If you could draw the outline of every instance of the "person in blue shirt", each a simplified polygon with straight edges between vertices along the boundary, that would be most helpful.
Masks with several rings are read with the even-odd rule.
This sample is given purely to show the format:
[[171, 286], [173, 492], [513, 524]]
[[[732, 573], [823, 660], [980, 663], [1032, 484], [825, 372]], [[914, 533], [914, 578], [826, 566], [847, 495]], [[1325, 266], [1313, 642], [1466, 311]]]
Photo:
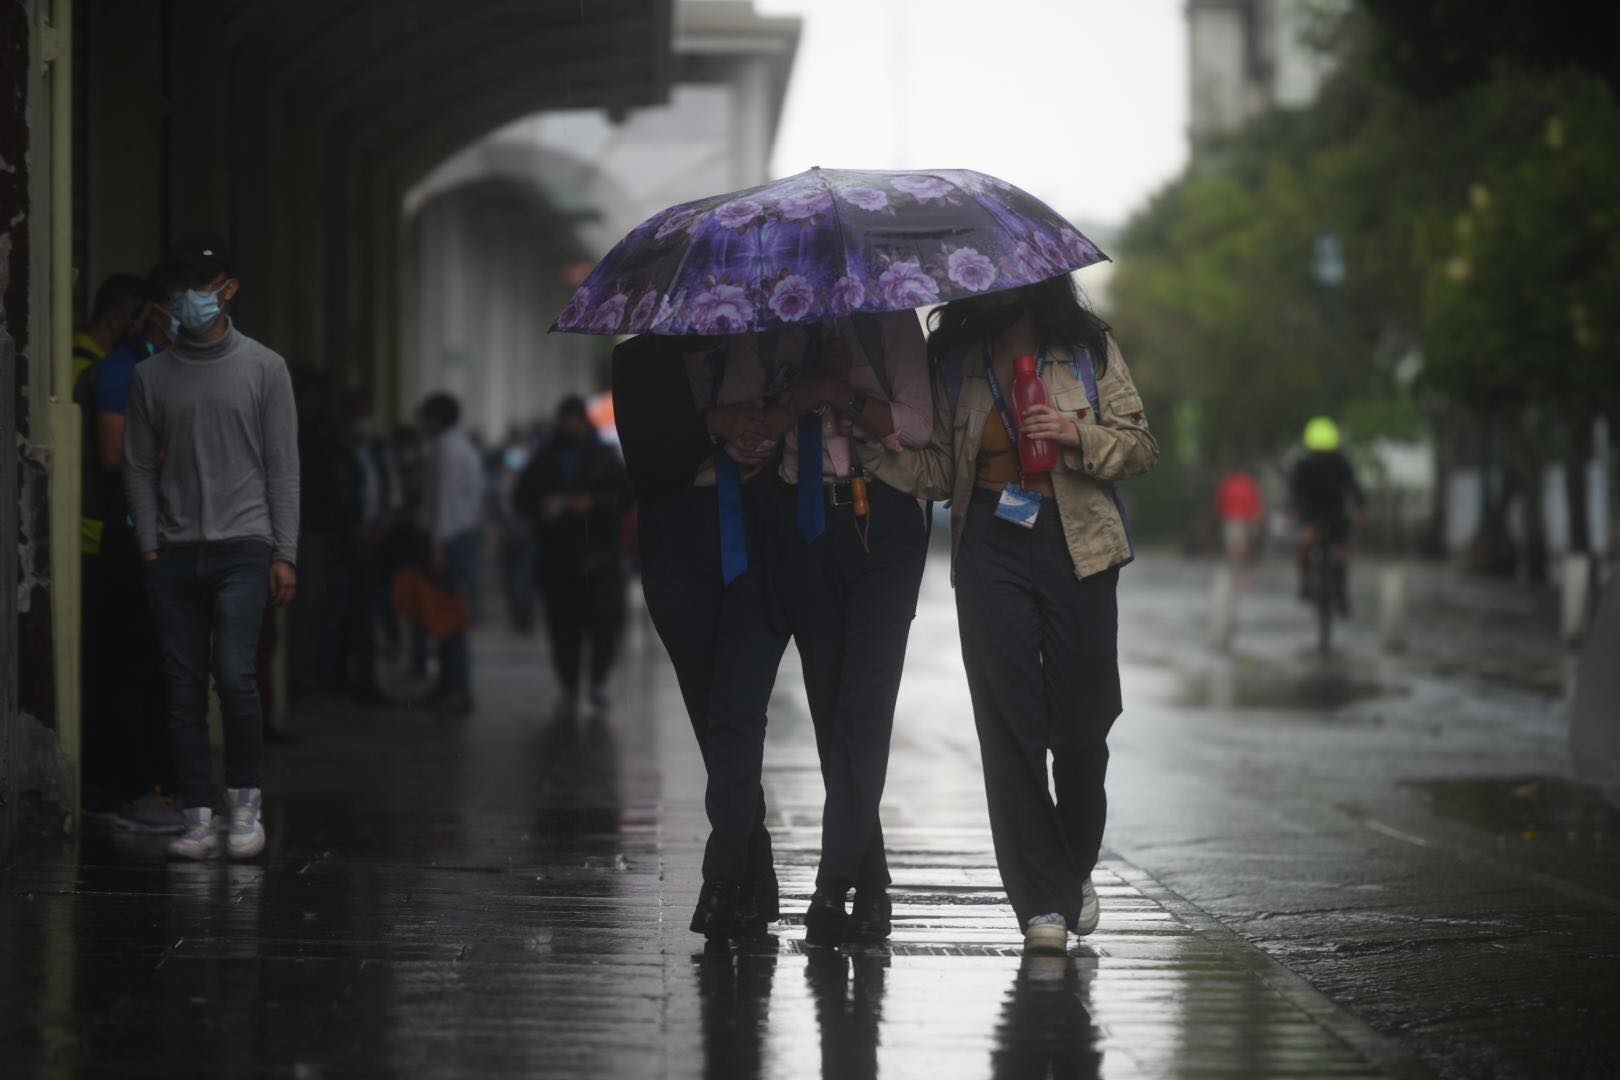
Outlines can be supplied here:
[[168, 275], [160, 270], [150, 274], [126, 335], [84, 374], [83, 395], [87, 429], [84, 494], [83, 595], [84, 662], [83, 678], [85, 807], [87, 816], [116, 830], [143, 833], [179, 833], [185, 828], [185, 817], [161, 794], [172, 782], [159, 658], [144, 590], [142, 562], [123, 486], [124, 425], [132, 378], [138, 365], [170, 345], [174, 336]]

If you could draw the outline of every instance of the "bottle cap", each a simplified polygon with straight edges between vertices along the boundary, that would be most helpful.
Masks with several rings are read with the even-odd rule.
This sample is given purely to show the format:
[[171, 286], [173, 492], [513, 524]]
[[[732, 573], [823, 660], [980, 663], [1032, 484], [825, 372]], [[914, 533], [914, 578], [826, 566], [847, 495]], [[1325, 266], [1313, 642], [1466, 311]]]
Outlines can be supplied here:
[[1036, 357], [1032, 355], [1021, 355], [1014, 358], [1014, 370], [1016, 375], [1034, 375], [1036, 371]]

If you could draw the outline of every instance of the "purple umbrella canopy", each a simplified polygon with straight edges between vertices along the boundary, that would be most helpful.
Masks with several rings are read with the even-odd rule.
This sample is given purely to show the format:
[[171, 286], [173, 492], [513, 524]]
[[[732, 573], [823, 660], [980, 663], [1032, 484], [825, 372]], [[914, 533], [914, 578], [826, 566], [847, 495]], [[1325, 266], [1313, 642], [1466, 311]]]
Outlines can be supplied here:
[[1093, 243], [1044, 203], [1005, 181], [971, 170], [877, 172], [815, 168], [768, 184], [670, 207], [637, 226], [596, 266], [557, 318], [553, 330], [600, 334], [712, 335], [759, 331], [853, 314], [905, 310], [1040, 281], [1107, 259]]

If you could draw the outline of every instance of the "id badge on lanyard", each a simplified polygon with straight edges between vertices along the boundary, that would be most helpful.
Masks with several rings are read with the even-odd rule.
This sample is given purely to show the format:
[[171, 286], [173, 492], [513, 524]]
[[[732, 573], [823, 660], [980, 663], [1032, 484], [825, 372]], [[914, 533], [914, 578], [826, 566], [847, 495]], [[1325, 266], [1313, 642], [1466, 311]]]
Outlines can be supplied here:
[[[1042, 506], [1042, 495], [1025, 487], [1020, 483], [1007, 483], [1002, 491], [994, 513], [997, 518], [1026, 529], [1034, 529]], [[995, 402], [1011, 441], [1015, 458], [1018, 453], [1019, 433], [994, 370], [993, 357], [987, 344], [984, 359], [986, 375]], [[1046, 359], [1043, 349], [1040, 360]], [[1022, 467], [1020, 461], [1020, 479], [1022, 479]]]

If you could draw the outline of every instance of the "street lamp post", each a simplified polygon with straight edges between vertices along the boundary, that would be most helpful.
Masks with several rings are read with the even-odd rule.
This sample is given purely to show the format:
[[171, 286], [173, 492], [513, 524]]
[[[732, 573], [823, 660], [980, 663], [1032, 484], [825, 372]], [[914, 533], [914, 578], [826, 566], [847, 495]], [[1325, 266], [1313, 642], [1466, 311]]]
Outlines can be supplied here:
[[1334, 416], [1337, 395], [1336, 378], [1336, 328], [1338, 292], [1346, 277], [1346, 266], [1341, 238], [1334, 231], [1322, 231], [1315, 239], [1311, 270], [1313, 278], [1318, 286], [1321, 300], [1324, 340], [1321, 355], [1322, 372], [1321, 381], [1321, 410], [1323, 415]]

